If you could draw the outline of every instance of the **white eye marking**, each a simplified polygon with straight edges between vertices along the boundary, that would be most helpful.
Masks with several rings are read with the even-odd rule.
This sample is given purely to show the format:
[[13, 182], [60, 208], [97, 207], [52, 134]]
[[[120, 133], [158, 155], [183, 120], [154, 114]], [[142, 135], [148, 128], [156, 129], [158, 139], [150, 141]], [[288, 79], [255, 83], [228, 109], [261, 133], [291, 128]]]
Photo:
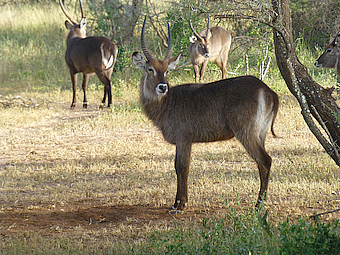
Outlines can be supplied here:
[[157, 75], [157, 73], [153, 66], [149, 66], [147, 70], [150, 74], [152, 72], [155, 77]]

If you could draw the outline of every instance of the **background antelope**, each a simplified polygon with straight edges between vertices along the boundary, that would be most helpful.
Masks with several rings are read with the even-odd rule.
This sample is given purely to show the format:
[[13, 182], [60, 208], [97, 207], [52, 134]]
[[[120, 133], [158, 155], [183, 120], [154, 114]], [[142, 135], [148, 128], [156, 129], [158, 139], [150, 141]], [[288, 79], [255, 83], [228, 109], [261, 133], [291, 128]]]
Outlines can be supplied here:
[[136, 67], [144, 70], [140, 86], [140, 98], [144, 112], [161, 131], [166, 141], [176, 146], [175, 166], [177, 177], [177, 192], [173, 209], [177, 211], [183, 210], [188, 200], [188, 189], [187, 184], [192, 143], [207, 142], [226, 140], [236, 137], [243, 145], [249, 154], [257, 163], [260, 175], [261, 184], [257, 206], [267, 192], [272, 159], [265, 150], [265, 140], [267, 131], [270, 127], [274, 136], [273, 126], [278, 110], [278, 95], [260, 80], [252, 76], [237, 77], [206, 84], [187, 84], [171, 87], [167, 80], [167, 71], [175, 68], [179, 61], [179, 55], [171, 59], [172, 45], [172, 40], [170, 28], [168, 23], [168, 48], [163, 60], [155, 59], [145, 45], [144, 35], [146, 18], [145, 18], [141, 34], [141, 45], [146, 61], [140, 52], [133, 53], [132, 60]]
[[73, 87], [73, 98], [71, 108], [76, 107], [76, 94], [78, 79], [77, 73], [83, 73], [82, 89], [84, 94], [83, 107], [87, 109], [87, 98], [86, 94], [89, 77], [89, 74], [95, 72], [99, 79], [104, 85], [104, 96], [100, 108], [105, 107], [106, 95], [108, 96], [108, 107], [112, 106], [112, 84], [110, 80], [118, 52], [118, 47], [108, 39], [104, 37], [86, 37], [86, 19], [81, 0], [79, 0], [82, 16], [81, 22], [77, 23], [66, 11], [64, 6], [61, 0], [59, 0], [61, 8], [66, 16], [71, 22], [65, 21], [66, 28], [70, 30], [66, 40], [67, 46], [65, 57], [66, 62], [69, 68]]
[[325, 50], [321, 56], [315, 61], [315, 67], [320, 68], [318, 69], [327, 68], [335, 68], [337, 72], [337, 74], [340, 78], [340, 61], [339, 63], [340, 57], [340, 51], [339, 47], [340, 39], [340, 34], [338, 34], [333, 40], [331, 43], [326, 46]]
[[[194, 34], [189, 38], [191, 42], [188, 49], [190, 57], [191, 62], [193, 66], [195, 77], [195, 83], [201, 82], [206, 68], [209, 61], [214, 62], [218, 65], [222, 72], [222, 79], [226, 79], [227, 67], [228, 55], [230, 47], [232, 41], [231, 36], [224, 28], [218, 26], [210, 27], [210, 22], [208, 18], [208, 23], [207, 28], [199, 33], [195, 32], [190, 19], [190, 28]], [[200, 72], [199, 69], [200, 64], [201, 65]]]

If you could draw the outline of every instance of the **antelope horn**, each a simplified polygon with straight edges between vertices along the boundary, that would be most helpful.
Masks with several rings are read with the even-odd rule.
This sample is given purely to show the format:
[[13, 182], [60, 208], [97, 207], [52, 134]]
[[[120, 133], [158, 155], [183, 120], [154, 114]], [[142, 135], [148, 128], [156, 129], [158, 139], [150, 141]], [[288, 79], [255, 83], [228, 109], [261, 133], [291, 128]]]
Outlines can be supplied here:
[[340, 33], [336, 35], [330, 44], [330, 45], [334, 46], [338, 44], [339, 42]]
[[340, 33], [335, 37], [334, 42], [335, 40], [335, 45], [339, 44], [340, 40]]
[[330, 45], [335, 46], [336, 44], [336, 38], [335, 36], [333, 40], [330, 44]]
[[208, 22], [206, 34], [206, 38], [208, 38], [209, 31], [210, 25], [210, 19], [208, 15]]
[[202, 40], [202, 37], [194, 30], [191, 19], [189, 22], [190, 26], [191, 29], [195, 36], [201, 40]]
[[145, 44], [144, 36], [145, 30], [146, 17], [147, 19], [146, 15], [143, 23], [143, 25], [141, 35], [141, 44], [143, 52], [145, 56], [149, 62], [154, 59], [154, 58], [147, 48]]
[[81, 12], [82, 14], [82, 18], [87, 18], [85, 16], [85, 12], [83, 8], [83, 6], [81, 0], [79, 0]]
[[78, 24], [78, 22], [77, 22], [69, 15], [65, 9], [64, 4], [63, 6], [62, 0], [59, 0], [60, 5], [62, 10], [67, 18], [74, 24]]
[[165, 61], [169, 62], [171, 57], [172, 49], [172, 39], [170, 27], [169, 22], [168, 24], [168, 41], [167, 43], [168, 45], [165, 57], [164, 56], [164, 61]]

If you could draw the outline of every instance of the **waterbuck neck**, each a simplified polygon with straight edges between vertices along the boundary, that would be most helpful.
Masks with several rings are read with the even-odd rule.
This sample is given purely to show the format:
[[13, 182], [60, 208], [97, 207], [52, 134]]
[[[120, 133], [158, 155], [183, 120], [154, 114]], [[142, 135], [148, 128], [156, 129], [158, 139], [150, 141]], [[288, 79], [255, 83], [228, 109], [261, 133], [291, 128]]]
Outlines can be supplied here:
[[85, 36], [80, 29], [75, 29], [74, 31], [70, 31], [67, 37], [66, 42], [68, 46], [69, 44], [70, 43], [72, 39], [79, 38], [79, 39], [86, 38], [86, 34]]
[[150, 118], [156, 126], [158, 126], [167, 107], [169, 100], [169, 90], [165, 95], [161, 96], [158, 96], [155, 91], [150, 91], [150, 89], [146, 87], [145, 79], [147, 78], [147, 74], [144, 74], [141, 81], [140, 88], [140, 99], [144, 113]]

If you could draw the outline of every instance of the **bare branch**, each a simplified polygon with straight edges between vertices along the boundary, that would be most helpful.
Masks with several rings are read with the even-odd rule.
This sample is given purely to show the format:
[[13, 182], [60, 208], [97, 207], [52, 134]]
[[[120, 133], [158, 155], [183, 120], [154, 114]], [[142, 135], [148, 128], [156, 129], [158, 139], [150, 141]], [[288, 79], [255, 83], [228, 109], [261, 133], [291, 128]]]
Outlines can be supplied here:
[[339, 212], [340, 210], [340, 209], [337, 209], [329, 211], [323, 213], [315, 214], [314, 214], [308, 217], [315, 220], [316, 220], [318, 216], [320, 216], [336, 212]]
[[[148, 12], [148, 16], [153, 27], [157, 34], [160, 38], [164, 47], [166, 48], [168, 47], [167, 40], [166, 36], [163, 36], [165, 33], [163, 28], [162, 25], [161, 26], [159, 21], [158, 24], [158, 26], [156, 25], [154, 20], [153, 19], [151, 14], [149, 13]], [[149, 0], [145, 2], [148, 6], [148, 1], [152, 8], [153, 5], [150, 0]], [[156, 17], [158, 21], [158, 15], [154, 10], [154, 14]], [[160, 31], [159, 26], [161, 29]], [[153, 9], [155, 9], [154, 7]]]
[[[0, 104], [1, 104], [6, 107], [21, 106], [25, 107], [30, 108], [38, 107], [39, 105], [39, 104], [34, 102], [37, 100], [31, 99], [26, 99], [20, 96], [18, 96], [8, 99], [0, 100]], [[2, 97], [1, 94], [0, 97]]]
[[312, 110], [314, 111], [315, 115], [318, 119], [318, 121], [327, 134], [329, 138], [329, 139], [334, 151], [334, 153], [339, 162], [340, 162], [340, 158], [336, 144], [333, 139], [331, 134], [325, 124], [318, 112], [314, 106], [315, 105], [311, 105]]
[[302, 110], [301, 112], [303, 116], [306, 123], [311, 131], [326, 151], [333, 159], [338, 165], [340, 164], [340, 160], [339, 159], [333, 152], [333, 147], [327, 140], [316, 125], [313, 120], [311, 116], [311, 114], [305, 95], [302, 93], [298, 84], [298, 80], [295, 74], [295, 73], [292, 61], [289, 60], [291, 59], [287, 59], [286, 64], [287, 62], [287, 68], [289, 69], [291, 77], [292, 77], [292, 86], [296, 94], [299, 103]]

